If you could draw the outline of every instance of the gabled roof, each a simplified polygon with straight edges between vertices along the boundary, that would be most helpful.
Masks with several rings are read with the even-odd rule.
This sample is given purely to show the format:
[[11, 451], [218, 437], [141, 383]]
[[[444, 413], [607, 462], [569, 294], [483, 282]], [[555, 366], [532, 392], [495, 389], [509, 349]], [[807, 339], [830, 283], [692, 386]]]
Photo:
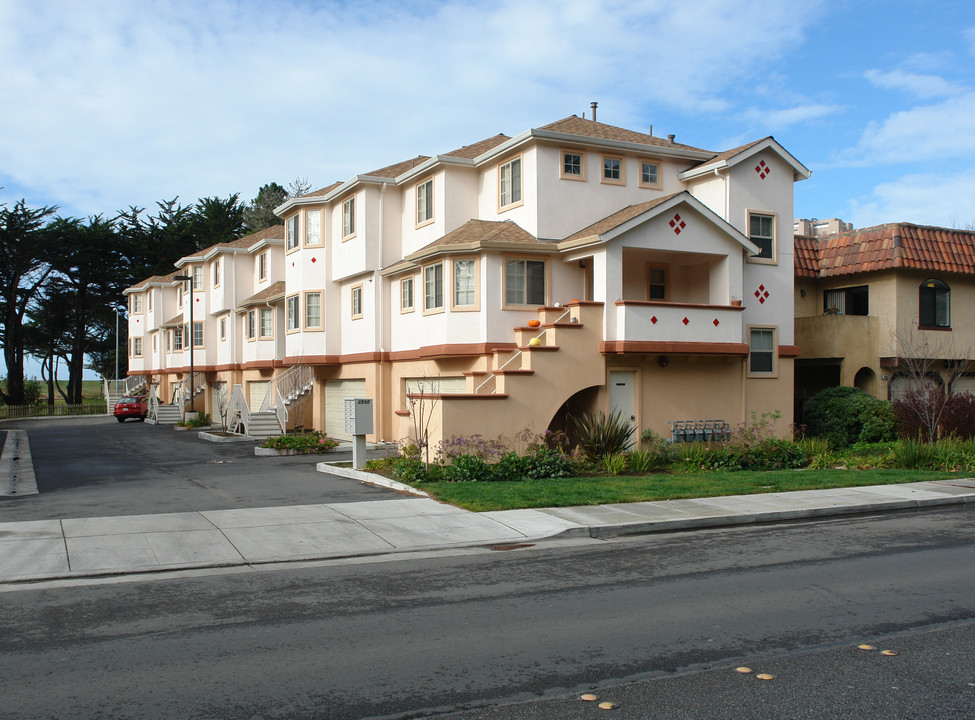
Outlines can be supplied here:
[[772, 150], [788, 163], [793, 168], [794, 182], [811, 177], [812, 172], [781, 146], [772, 136], [761, 139], [720, 153], [678, 174], [678, 178], [684, 181], [697, 177], [730, 168], [742, 162], [746, 162], [755, 155], [765, 150]]
[[559, 243], [560, 250], [567, 250], [594, 244], [602, 244], [625, 232], [681, 205], [688, 205], [723, 232], [736, 241], [751, 254], [757, 254], [761, 250], [739, 231], [687, 191], [680, 192], [635, 205], [628, 206], [585, 228], [569, 236]]
[[161, 328], [179, 327], [184, 324], [184, 318], [183, 314], [178, 314], [166, 322], [162, 323]]
[[[397, 163], [365, 174], [366, 176], [373, 177], [390, 178], [394, 179], [400, 175], [430, 159], [429, 156], [420, 155], [415, 158]], [[339, 184], [332, 187], [338, 187]]]
[[606, 124], [573, 115], [540, 128], [538, 130], [584, 136], [606, 140], [631, 143], [663, 148], [678, 149], [699, 152], [708, 152], [699, 148], [670, 141], [670, 140]]
[[144, 291], [150, 286], [166, 286], [176, 282], [173, 278], [176, 273], [166, 275], [158, 275], [147, 278], [124, 290], [122, 294], [127, 294]]
[[262, 305], [282, 299], [285, 294], [285, 281], [276, 281], [266, 288], [242, 301], [237, 308], [238, 311], [257, 305]]
[[815, 238], [796, 236], [795, 273], [797, 277], [830, 277], [904, 268], [909, 269], [966, 274], [975, 274], [975, 232], [905, 223], [893, 223]]

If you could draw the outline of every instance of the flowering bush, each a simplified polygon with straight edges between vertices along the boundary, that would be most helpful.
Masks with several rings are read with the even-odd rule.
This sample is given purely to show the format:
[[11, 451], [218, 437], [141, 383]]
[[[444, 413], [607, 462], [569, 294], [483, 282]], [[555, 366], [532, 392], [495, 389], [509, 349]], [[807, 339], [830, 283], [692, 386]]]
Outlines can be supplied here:
[[317, 430], [306, 434], [296, 435], [284, 435], [268, 438], [259, 447], [282, 450], [294, 450], [304, 453], [327, 453], [340, 443]]

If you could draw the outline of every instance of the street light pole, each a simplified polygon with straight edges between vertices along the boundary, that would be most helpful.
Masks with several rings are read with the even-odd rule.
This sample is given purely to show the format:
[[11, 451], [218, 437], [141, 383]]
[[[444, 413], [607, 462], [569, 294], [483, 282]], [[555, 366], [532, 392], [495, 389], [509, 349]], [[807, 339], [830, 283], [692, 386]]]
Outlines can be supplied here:
[[189, 281], [189, 301], [190, 307], [188, 340], [190, 359], [190, 394], [191, 404], [190, 413], [194, 412], [195, 405], [194, 388], [194, 333], [193, 310], [193, 291], [192, 268], [189, 275], [178, 275], [174, 276], [174, 280], [183, 281]]
[[115, 357], [115, 386], [114, 391], [117, 395], [118, 387], [118, 368], [119, 360], [118, 356], [119, 342], [119, 311], [116, 307], [115, 311], [116, 317], [115, 340], [116, 338]]

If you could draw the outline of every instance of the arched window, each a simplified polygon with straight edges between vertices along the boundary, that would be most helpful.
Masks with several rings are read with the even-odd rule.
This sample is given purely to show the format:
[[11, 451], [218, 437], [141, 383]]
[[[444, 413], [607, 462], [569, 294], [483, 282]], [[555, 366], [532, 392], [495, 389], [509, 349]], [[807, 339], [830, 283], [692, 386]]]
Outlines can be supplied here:
[[950, 287], [941, 280], [933, 279], [927, 279], [919, 286], [919, 326], [945, 328], [950, 327]]

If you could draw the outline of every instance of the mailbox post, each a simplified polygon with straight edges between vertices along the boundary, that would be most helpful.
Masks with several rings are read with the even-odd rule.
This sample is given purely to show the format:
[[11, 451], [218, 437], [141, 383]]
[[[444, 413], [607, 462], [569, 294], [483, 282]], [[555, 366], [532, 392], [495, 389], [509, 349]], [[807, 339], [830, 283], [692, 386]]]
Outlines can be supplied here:
[[373, 432], [373, 414], [372, 399], [362, 398], [348, 398], [344, 400], [345, 418], [345, 430], [353, 436], [353, 469], [362, 469], [365, 463], [366, 447], [365, 436]]

